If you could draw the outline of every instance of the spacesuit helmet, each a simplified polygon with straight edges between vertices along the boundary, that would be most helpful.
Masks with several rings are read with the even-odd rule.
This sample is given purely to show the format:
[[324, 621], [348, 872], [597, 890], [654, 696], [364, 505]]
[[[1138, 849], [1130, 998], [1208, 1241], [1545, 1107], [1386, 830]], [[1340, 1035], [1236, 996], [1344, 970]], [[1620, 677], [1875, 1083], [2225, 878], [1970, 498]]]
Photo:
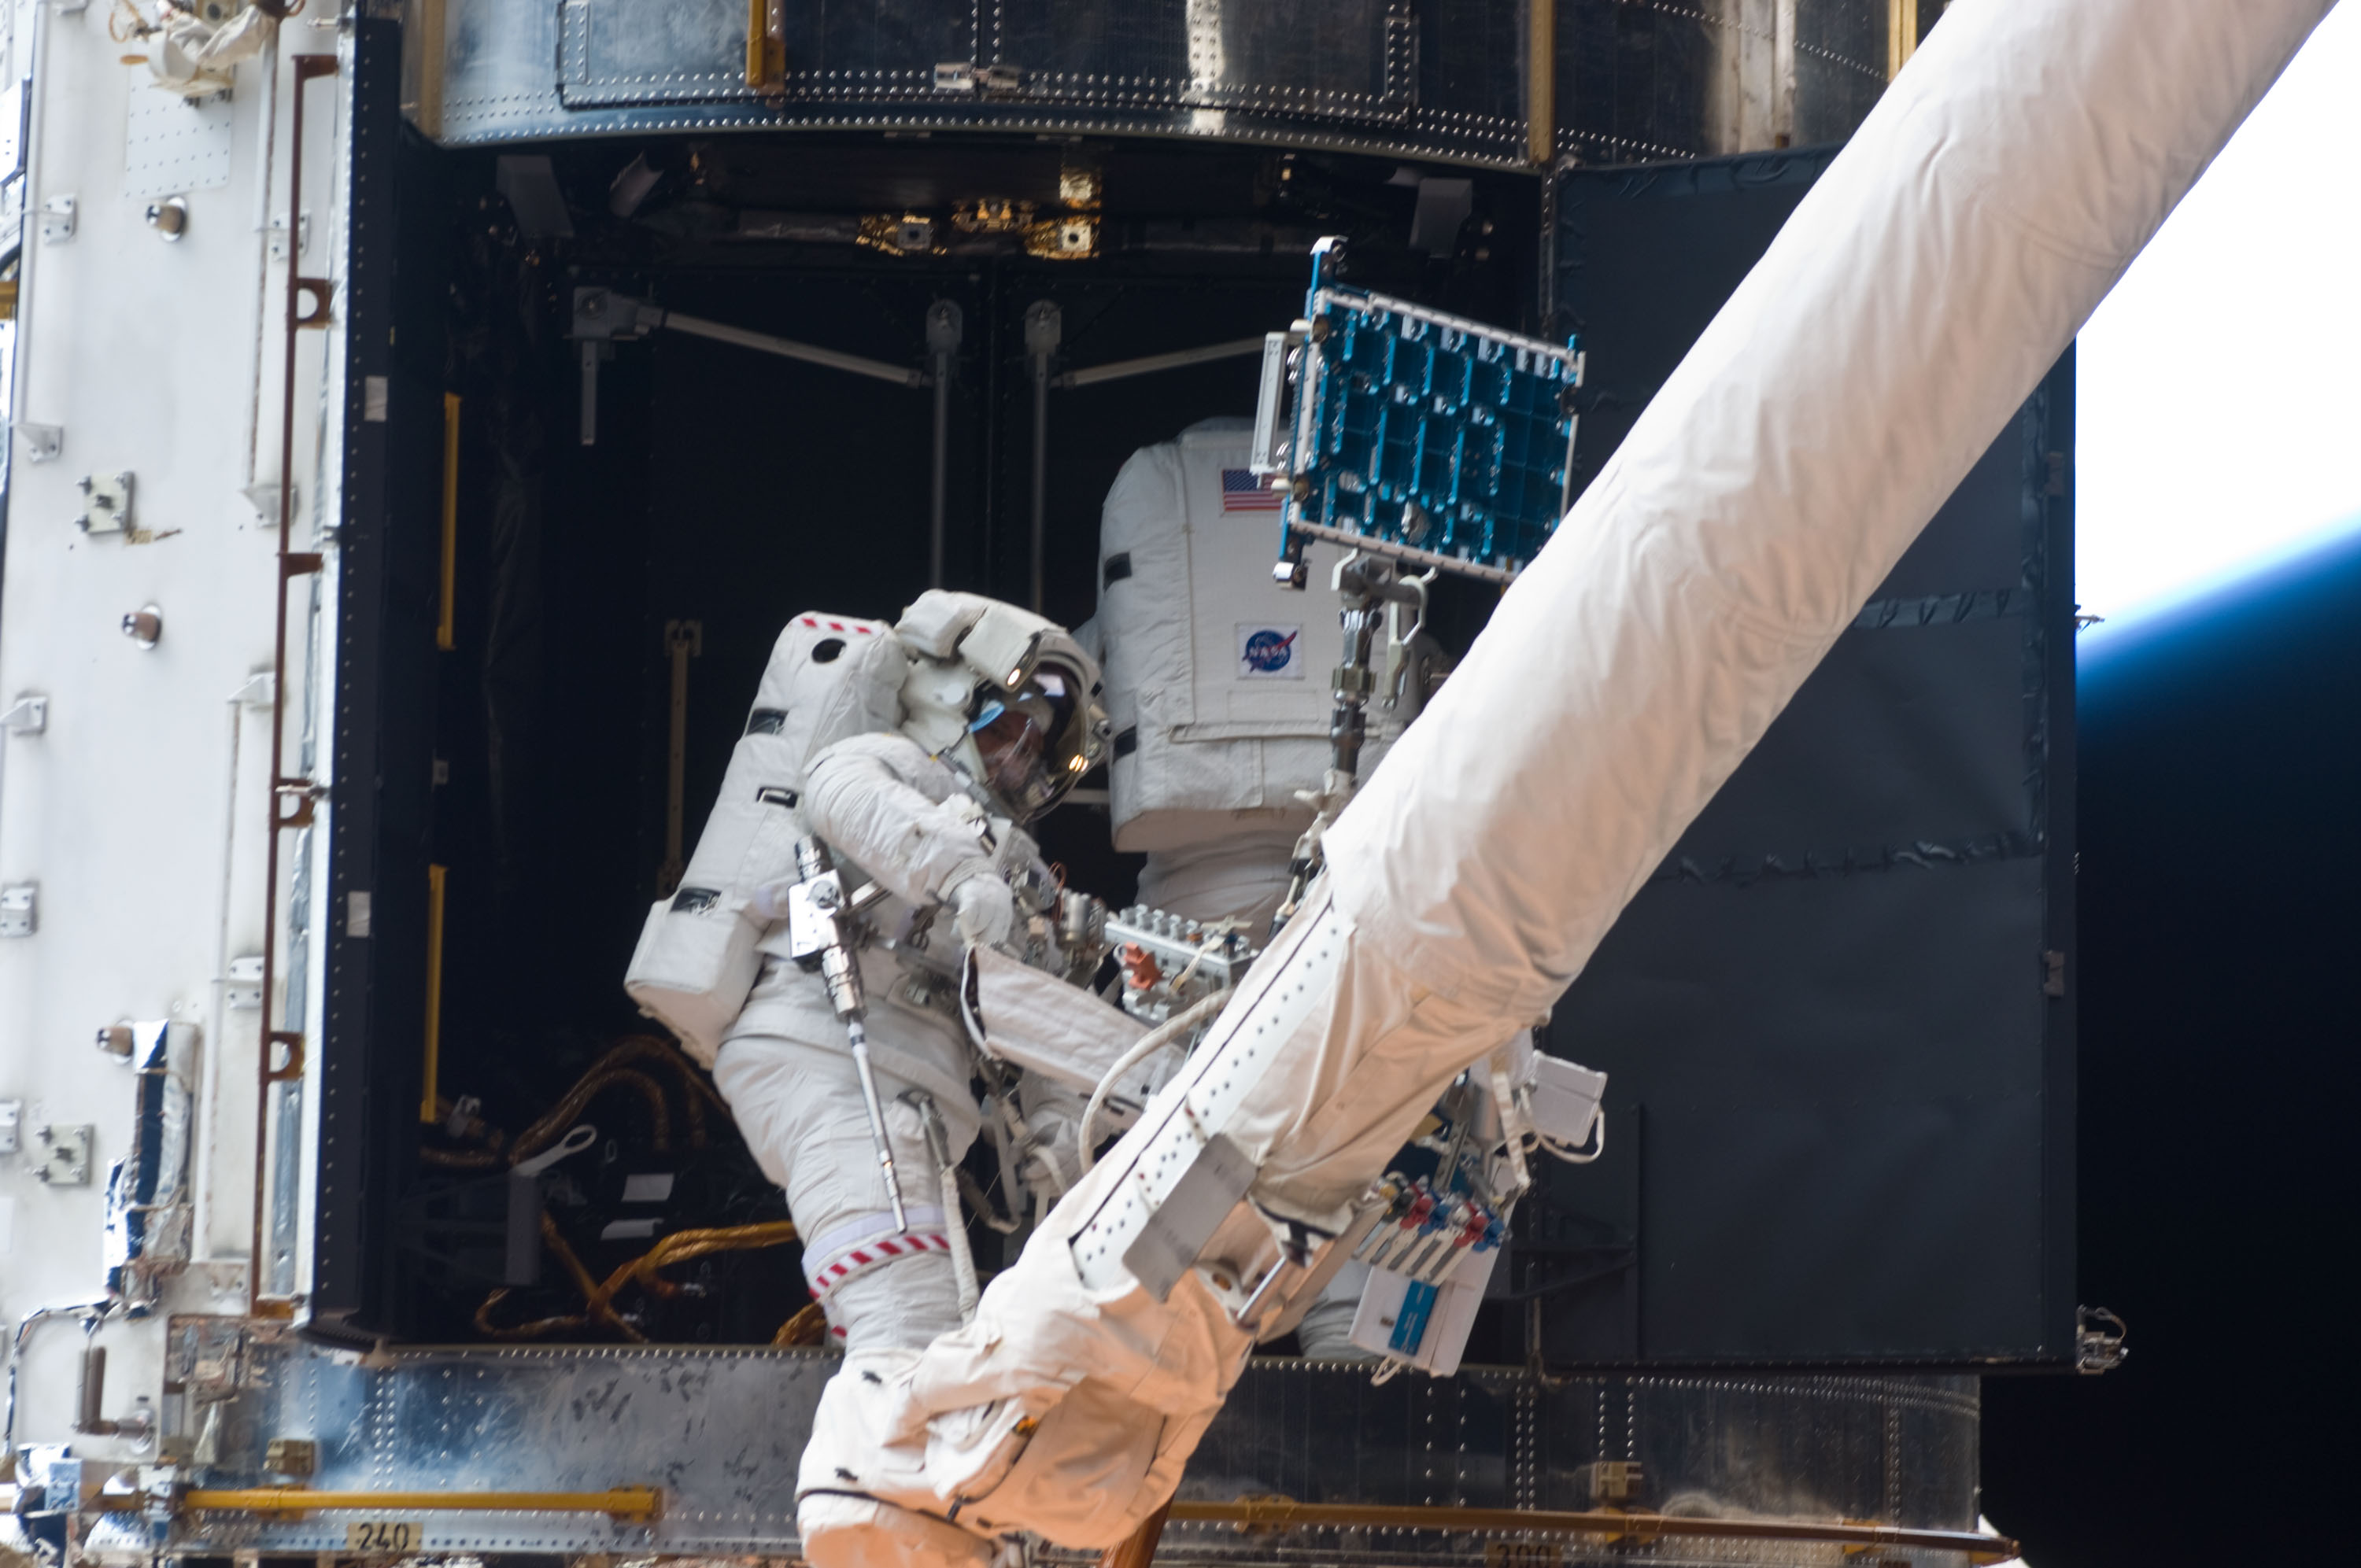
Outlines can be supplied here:
[[1083, 675], [1058, 660], [1043, 659], [1020, 691], [1005, 696], [980, 686], [977, 696], [978, 710], [968, 725], [982, 769], [980, 783], [1019, 820], [1031, 820], [1055, 805], [1096, 759], [1096, 740], [1090, 731]]
[[1104, 755], [1109, 729], [1098, 665], [1064, 629], [1027, 610], [974, 595], [931, 589], [907, 609], [895, 630], [914, 658], [903, 689], [906, 733], [966, 775], [1005, 816], [1029, 823], [1055, 806]]

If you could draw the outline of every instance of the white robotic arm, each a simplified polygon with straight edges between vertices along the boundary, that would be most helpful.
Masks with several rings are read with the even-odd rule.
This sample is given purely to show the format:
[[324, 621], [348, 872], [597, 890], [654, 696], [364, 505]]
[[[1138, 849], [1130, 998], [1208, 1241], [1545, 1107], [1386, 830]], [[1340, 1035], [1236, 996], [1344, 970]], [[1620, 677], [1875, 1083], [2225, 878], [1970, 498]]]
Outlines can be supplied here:
[[986, 1291], [977, 1317], [873, 1391], [862, 1410], [826, 1404], [805, 1467], [805, 1553], [821, 1567], [904, 1560], [906, 1542], [1030, 1530], [1072, 1548], [1114, 1545], [1162, 1506], [1276, 1300], [1314, 1283], [1357, 1199], [1445, 1081], [1553, 1004], [1638, 886], [1741, 759], [2329, 7], [2322, 0], [1975, 0], [1953, 7], [1499, 608], [1468, 659], [1327, 835], [1329, 879], [1251, 974], [1198, 1055]]

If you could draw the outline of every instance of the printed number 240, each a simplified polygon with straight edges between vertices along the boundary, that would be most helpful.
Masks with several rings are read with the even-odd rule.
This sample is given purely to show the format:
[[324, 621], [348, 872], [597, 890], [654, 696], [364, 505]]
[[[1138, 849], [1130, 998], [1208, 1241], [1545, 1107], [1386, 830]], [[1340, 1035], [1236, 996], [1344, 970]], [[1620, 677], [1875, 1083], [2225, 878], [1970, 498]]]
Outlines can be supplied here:
[[350, 1552], [374, 1553], [408, 1553], [419, 1548], [423, 1531], [415, 1521], [366, 1521], [348, 1526], [346, 1549]]

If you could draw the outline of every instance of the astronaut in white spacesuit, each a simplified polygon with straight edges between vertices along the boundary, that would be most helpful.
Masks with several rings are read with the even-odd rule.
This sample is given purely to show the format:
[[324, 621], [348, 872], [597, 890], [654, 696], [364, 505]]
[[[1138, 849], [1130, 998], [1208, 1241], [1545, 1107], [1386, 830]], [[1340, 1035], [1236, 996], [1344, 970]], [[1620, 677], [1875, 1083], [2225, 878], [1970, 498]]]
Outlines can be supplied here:
[[237, 64], [262, 56], [273, 47], [280, 25], [302, 7], [301, 0], [169, 0], [155, 6], [153, 19], [133, 0], [117, 0], [108, 28], [119, 42], [138, 44], [143, 53], [126, 56], [126, 63], [140, 63], [143, 54], [156, 87], [193, 101], [232, 91]]
[[[1001, 946], [1020, 934], [1054, 889], [1023, 826], [1048, 811], [1102, 755], [1106, 733], [1097, 664], [1058, 626], [995, 600], [938, 591], [923, 595], [895, 627], [835, 616], [799, 616], [780, 640], [748, 729], [678, 896], [656, 906], [628, 985], [710, 1068], [757, 1162], [784, 1189], [803, 1242], [805, 1272], [835, 1341], [851, 1352], [917, 1348], [961, 1322], [959, 1217], [941, 1203], [946, 1167], [957, 1167], [983, 1124], [971, 1083], [975, 1069], [955, 1003], [960, 959], [970, 946]], [[892, 1164], [882, 1163], [845, 1020], [825, 977], [792, 955], [786, 894], [800, 879], [792, 847], [807, 835], [823, 844], [849, 894], [873, 883], [886, 894], [862, 911], [870, 939], [857, 949], [865, 1040]], [[1017, 1176], [1050, 1196], [1080, 1174], [1073, 1152], [1047, 1136], [1018, 1152]], [[664, 944], [717, 931], [733, 951], [694, 984], [664, 963]], [[1056, 1113], [1071, 1093], [1036, 1084], [1028, 1092], [1042, 1135], [1071, 1124]], [[708, 1007], [684, 1025], [683, 992]]]

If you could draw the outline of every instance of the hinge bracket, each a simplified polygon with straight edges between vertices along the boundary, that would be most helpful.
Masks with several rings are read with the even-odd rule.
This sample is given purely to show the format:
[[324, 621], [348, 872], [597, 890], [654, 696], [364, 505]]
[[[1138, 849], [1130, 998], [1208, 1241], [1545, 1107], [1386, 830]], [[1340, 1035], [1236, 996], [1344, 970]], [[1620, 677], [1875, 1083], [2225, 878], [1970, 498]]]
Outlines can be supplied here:
[[2075, 1341], [2075, 1368], [2081, 1375], [2097, 1376], [2120, 1367], [2127, 1356], [2125, 1323], [2108, 1309], [2077, 1306]]

